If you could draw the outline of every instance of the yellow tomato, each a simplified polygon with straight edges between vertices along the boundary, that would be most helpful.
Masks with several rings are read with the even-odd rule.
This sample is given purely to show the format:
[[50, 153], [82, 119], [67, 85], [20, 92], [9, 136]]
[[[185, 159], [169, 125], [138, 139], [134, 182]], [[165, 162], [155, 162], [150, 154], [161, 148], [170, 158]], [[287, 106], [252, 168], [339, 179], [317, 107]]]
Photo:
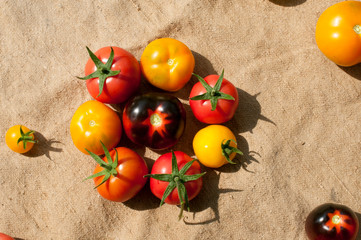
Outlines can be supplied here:
[[174, 92], [180, 90], [190, 79], [192, 75], [195, 64], [194, 56], [188, 47], [180, 41], [169, 38], [161, 38], [153, 41], [147, 45], [141, 57], [140, 63], [142, 72], [146, 79], [153, 85], [164, 90]]
[[316, 27], [316, 41], [319, 48], [323, 53], [327, 57], [338, 65], [343, 66], [351, 66], [361, 62], [361, 2], [357, 1], [344, 1], [333, 5], [324, 11], [319, 18]]
[[5, 140], [8, 147], [13, 151], [19, 153], [25, 153], [29, 151], [33, 148], [34, 143], [35, 143], [33, 131], [30, 131], [27, 127], [20, 125], [16, 125], [10, 128], [9, 128], [7, 132], [6, 133]]
[[195, 154], [200, 162], [207, 167], [216, 168], [220, 167], [228, 163], [234, 163], [232, 161], [237, 153], [242, 155], [241, 151], [237, 149], [237, 144], [235, 136], [230, 129], [222, 125], [210, 125], [202, 129], [197, 132], [193, 140], [193, 147]]
[[74, 144], [82, 153], [89, 154], [85, 149], [86, 149], [98, 155], [104, 154], [104, 151], [100, 142], [102, 142], [106, 147], [108, 149], [114, 148], [120, 141], [122, 132], [122, 128], [120, 119], [116, 112], [104, 104], [95, 100], [91, 100], [84, 103], [78, 108], [72, 118], [70, 125], [70, 132]]

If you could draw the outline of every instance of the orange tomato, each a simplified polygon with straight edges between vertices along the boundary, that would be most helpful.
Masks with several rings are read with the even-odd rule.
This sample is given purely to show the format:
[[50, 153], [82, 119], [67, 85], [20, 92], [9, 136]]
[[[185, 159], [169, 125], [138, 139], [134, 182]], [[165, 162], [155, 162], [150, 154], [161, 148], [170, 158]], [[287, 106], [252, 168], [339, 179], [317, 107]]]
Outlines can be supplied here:
[[315, 35], [317, 44], [319, 48], [323, 53], [323, 54], [338, 65], [343, 66], [351, 66], [361, 62], [361, 2], [357, 1], [344, 1], [333, 5], [324, 11], [319, 18], [316, 27]]
[[97, 163], [98, 163], [94, 171], [94, 174], [85, 179], [93, 179], [97, 190], [102, 197], [111, 201], [124, 202], [134, 197], [144, 186], [147, 180], [144, 176], [148, 173], [148, 168], [144, 159], [134, 151], [125, 147], [119, 147], [112, 150], [109, 152], [104, 145], [105, 156], [102, 160], [100, 157], [89, 152]]
[[104, 154], [104, 151], [100, 142], [103, 142], [107, 149], [111, 149], [117, 145], [121, 139], [122, 131], [121, 121], [116, 112], [104, 104], [95, 100], [91, 100], [82, 104], [76, 111], [72, 118], [70, 125], [70, 132], [74, 144], [82, 153], [89, 154], [85, 149], [85, 148], [98, 155]]
[[31, 150], [32, 149], [35, 142], [34, 137], [33, 131], [30, 131], [27, 127], [20, 125], [15, 125], [8, 129], [5, 136], [5, 140], [8, 147], [13, 151], [19, 153], [25, 153]]
[[195, 64], [194, 56], [188, 47], [180, 41], [169, 38], [161, 38], [153, 41], [147, 45], [141, 57], [140, 63], [142, 72], [146, 79], [153, 85], [164, 90], [174, 92], [179, 90], [190, 80]]

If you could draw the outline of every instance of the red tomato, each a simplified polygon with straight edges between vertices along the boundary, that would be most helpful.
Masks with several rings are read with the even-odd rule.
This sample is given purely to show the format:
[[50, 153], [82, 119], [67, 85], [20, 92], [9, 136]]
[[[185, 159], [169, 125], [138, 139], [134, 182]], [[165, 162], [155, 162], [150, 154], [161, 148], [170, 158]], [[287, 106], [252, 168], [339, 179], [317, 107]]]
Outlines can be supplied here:
[[148, 173], [148, 168], [143, 158], [131, 149], [123, 147], [119, 147], [109, 152], [103, 144], [102, 145], [105, 152], [105, 156], [102, 160], [99, 156], [88, 151], [91, 156], [97, 161], [97, 165], [92, 176], [91, 176], [86, 179], [94, 178], [94, 182], [99, 193], [102, 197], [111, 201], [124, 202], [135, 196], [144, 186], [147, 180], [144, 176]]
[[124, 102], [136, 92], [140, 85], [141, 73], [139, 64], [136, 58], [130, 52], [118, 47], [104, 47], [95, 52], [94, 54], [87, 48], [90, 56], [85, 67], [85, 73], [86, 77], [80, 79], [86, 80], [87, 89], [92, 97], [101, 102], [105, 103], [114, 104]]
[[307, 235], [310, 240], [355, 240], [357, 236], [359, 225], [358, 219], [355, 213], [348, 207], [344, 205], [331, 203], [326, 203], [317, 207], [310, 212], [306, 219], [305, 227]]
[[0, 240], [13, 240], [15, 239], [3, 233], [0, 233]]
[[[169, 204], [177, 205], [181, 204], [182, 207], [180, 217], [181, 217], [184, 205], [185, 204], [189, 211], [188, 202], [198, 195], [203, 185], [202, 176], [206, 173], [201, 173], [201, 168], [199, 163], [186, 154], [180, 151], [174, 151], [176, 152], [167, 153], [160, 156], [155, 162], [152, 168], [151, 174], [145, 176], [151, 177], [150, 182], [150, 188], [153, 194], [161, 200], [161, 205], [165, 202]], [[181, 198], [178, 196], [180, 192]]]
[[195, 117], [200, 121], [209, 124], [218, 124], [226, 122], [230, 120], [234, 115], [238, 106], [238, 93], [236, 87], [230, 82], [223, 77], [223, 70], [221, 76], [215, 75], [210, 75], [204, 78], [204, 79], [197, 75], [195, 75], [200, 81], [194, 85], [189, 96], [190, 100], [189, 99], [190, 106]]

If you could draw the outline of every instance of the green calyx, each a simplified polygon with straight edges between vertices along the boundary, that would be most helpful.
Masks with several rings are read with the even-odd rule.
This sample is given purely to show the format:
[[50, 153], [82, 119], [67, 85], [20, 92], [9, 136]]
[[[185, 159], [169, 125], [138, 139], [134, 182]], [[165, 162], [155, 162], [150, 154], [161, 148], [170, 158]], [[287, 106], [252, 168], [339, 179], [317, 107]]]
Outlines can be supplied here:
[[216, 109], [218, 100], [220, 99], [231, 100], [235, 100], [233, 96], [224, 93], [220, 91], [220, 90], [222, 83], [224, 74], [224, 70], [222, 70], [222, 72], [214, 87], [212, 88], [203, 78], [196, 74], [192, 73], [195, 77], [196, 76], [206, 90], [207, 92], [203, 94], [189, 98], [192, 100], [210, 100], [212, 109], [210, 110], [214, 111]]
[[34, 133], [34, 131], [30, 131], [26, 133], [23, 132], [22, 127], [21, 125], [20, 127], [20, 131], [21, 137], [17, 140], [17, 144], [19, 144], [22, 140], [23, 144], [23, 147], [25, 150], [28, 142], [35, 143], [37, 142], [34, 140], [34, 136], [32, 136], [30, 135]]
[[118, 165], [118, 153], [116, 149], [114, 149], [115, 151], [115, 157], [113, 162], [113, 159], [112, 159], [108, 150], [102, 142], [100, 142], [101, 144], [108, 162], [106, 162], [103, 160], [97, 155], [91, 152], [87, 149], [85, 149], [92, 157], [103, 169], [103, 170], [88, 177], [84, 179], [84, 181], [90, 179], [97, 177], [104, 176], [103, 181], [94, 188], [96, 188], [103, 184], [105, 182], [111, 177], [109, 176], [116, 176], [118, 173], [116, 169]]
[[99, 93], [97, 97], [99, 97], [101, 94], [103, 90], [106, 78], [113, 76], [114, 76], [120, 73], [120, 70], [114, 71], [110, 70], [113, 62], [114, 56], [114, 52], [112, 46], [111, 49], [111, 53], [105, 65], [100, 59], [99, 60], [96, 56], [88, 47], [86, 47], [91, 59], [94, 63], [97, 68], [98, 69], [94, 72], [85, 77], [81, 78], [82, 77], [76, 77], [79, 79], [83, 80], [87, 80], [93, 78], [99, 78]]
[[234, 153], [242, 155], [244, 154], [238, 149], [234, 147], [230, 146], [231, 141], [235, 143], [236, 143], [236, 141], [232, 139], [228, 139], [230, 140], [223, 140], [221, 146], [222, 150], [222, 154], [226, 159], [229, 163], [233, 164], [237, 164], [231, 160], [230, 161], [230, 156], [233, 152]]
[[180, 170], [178, 169], [177, 160], [175, 155], [172, 150], [172, 174], [148, 174], [143, 177], [150, 177], [162, 181], [170, 182], [165, 190], [160, 203], [161, 207], [164, 203], [165, 199], [169, 196], [174, 189], [177, 188], [178, 194], [180, 200], [181, 210], [179, 216], [179, 220], [183, 217], [184, 204], [189, 212], [189, 204], [187, 192], [184, 183], [196, 180], [204, 175], [205, 173], [196, 174], [192, 175], [184, 175], [191, 166], [195, 160], [195, 159], [191, 161], [184, 165], [184, 167]]

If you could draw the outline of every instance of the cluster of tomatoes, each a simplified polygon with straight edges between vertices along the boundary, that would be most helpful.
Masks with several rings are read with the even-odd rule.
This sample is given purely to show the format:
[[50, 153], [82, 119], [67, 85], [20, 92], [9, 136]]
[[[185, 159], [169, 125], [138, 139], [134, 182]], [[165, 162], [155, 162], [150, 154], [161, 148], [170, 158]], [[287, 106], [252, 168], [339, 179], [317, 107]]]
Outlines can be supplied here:
[[[184, 207], [189, 208], [189, 201], [199, 193], [202, 187], [202, 177], [200, 161], [205, 166], [217, 168], [227, 163], [231, 163], [237, 153], [242, 154], [237, 148], [236, 138], [230, 129], [220, 124], [227, 122], [233, 117], [238, 105], [238, 92], [234, 85], [221, 75], [210, 75], [203, 78], [193, 73], [195, 62], [193, 54], [187, 46], [178, 40], [167, 38], [161, 38], [153, 41], [146, 46], [139, 63], [132, 54], [119, 47], [104, 47], [94, 53], [87, 47], [90, 57], [85, 67], [86, 77], [80, 78], [86, 81], [87, 88], [90, 94], [95, 100], [85, 102], [77, 109], [70, 123], [70, 132], [75, 146], [85, 154], [90, 154], [97, 163], [94, 173], [86, 179], [93, 179], [99, 194], [108, 200], [122, 202], [129, 200], [137, 194], [144, 186], [149, 177], [151, 192], [164, 203], [182, 205], [181, 215]], [[148, 168], [143, 158], [133, 150], [126, 147], [117, 147], [124, 131], [128, 139], [137, 144], [156, 150], [169, 149], [177, 143], [183, 134], [186, 122], [186, 112], [180, 100], [170, 93], [181, 90], [193, 75], [200, 79], [193, 87], [189, 96], [189, 103], [195, 117], [200, 121], [209, 125], [198, 132], [193, 139], [194, 152], [199, 162], [181, 151], [173, 151], [162, 155], [155, 161], [149, 174]], [[138, 93], [141, 79], [141, 73], [150, 84], [165, 91], [161, 92], [154, 92]], [[106, 104], [125, 103], [120, 118], [115, 111]]]
[[[195, 62], [192, 53], [186, 45], [174, 39], [165, 38], [155, 40], [146, 47], [139, 63], [132, 54], [121, 48], [115, 47], [104, 47], [93, 53], [87, 48], [90, 56], [85, 68], [85, 77], [87, 88], [94, 100], [86, 102], [77, 109], [71, 121], [70, 130], [74, 145], [81, 151], [92, 156], [97, 163], [94, 173], [86, 179], [93, 179], [97, 189], [101, 196], [112, 201], [124, 202], [135, 196], [144, 186], [149, 176], [151, 192], [160, 199], [162, 203], [179, 204], [188, 208], [188, 201], [192, 199], [199, 193], [202, 186], [202, 176], [200, 163], [208, 167], [217, 168], [232, 161], [236, 154], [243, 154], [237, 147], [236, 138], [230, 129], [221, 124], [227, 122], [233, 117], [238, 105], [238, 94], [235, 86], [220, 75], [210, 75], [203, 78], [193, 73]], [[316, 25], [316, 41], [319, 48], [330, 60], [341, 66], [352, 66], [361, 62], [361, 1], [343, 1], [332, 6], [322, 13]], [[121, 139], [123, 129], [128, 138], [135, 143], [154, 149], [167, 149], [175, 145], [182, 135], [185, 127], [185, 111], [181, 102], [171, 94], [161, 93], [147, 93], [134, 96], [139, 88], [142, 74], [153, 86], [168, 92], [179, 91], [193, 75], [199, 79], [190, 92], [189, 103], [195, 118], [209, 125], [196, 133], [193, 140], [193, 148], [199, 162], [181, 151], [173, 151], [162, 155], [155, 161], [150, 174], [144, 159], [136, 152], [126, 147], [116, 147]], [[311, 239], [356, 239], [359, 227], [358, 219], [355, 213], [345, 205], [327, 203], [316, 207], [308, 216], [305, 224], [307, 236]], [[23, 125], [15, 125], [6, 132], [6, 144], [15, 152], [24, 153], [30, 150], [36, 142], [33, 132]], [[126, 102], [121, 119], [116, 112], [104, 104], [116, 104]], [[3, 239], [8, 236], [0, 233]]]

